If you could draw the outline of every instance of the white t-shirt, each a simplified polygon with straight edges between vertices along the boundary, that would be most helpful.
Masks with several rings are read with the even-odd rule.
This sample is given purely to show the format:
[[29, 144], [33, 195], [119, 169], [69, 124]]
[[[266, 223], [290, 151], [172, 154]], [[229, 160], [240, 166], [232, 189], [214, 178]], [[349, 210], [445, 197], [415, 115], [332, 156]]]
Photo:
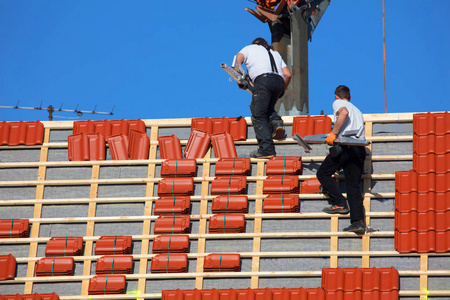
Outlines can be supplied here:
[[360, 135], [359, 139], [365, 139], [365, 132], [363, 115], [358, 108], [348, 101], [339, 99], [333, 102], [333, 109], [335, 118], [337, 118], [337, 113], [340, 108], [345, 107], [348, 111], [348, 116], [338, 135], [340, 136], [344, 135], [354, 135], [360, 131], [361, 127], [364, 128], [361, 135]]
[[[252, 81], [260, 75], [267, 73], [276, 73], [272, 70], [270, 58], [268, 52], [266, 48], [260, 45], [253, 44], [243, 48], [240, 52], [244, 57], [244, 63], [247, 69], [249, 75]], [[282, 68], [287, 66], [283, 60], [280, 54], [276, 51], [270, 50], [274, 58], [275, 64], [279, 75], [284, 79]]]

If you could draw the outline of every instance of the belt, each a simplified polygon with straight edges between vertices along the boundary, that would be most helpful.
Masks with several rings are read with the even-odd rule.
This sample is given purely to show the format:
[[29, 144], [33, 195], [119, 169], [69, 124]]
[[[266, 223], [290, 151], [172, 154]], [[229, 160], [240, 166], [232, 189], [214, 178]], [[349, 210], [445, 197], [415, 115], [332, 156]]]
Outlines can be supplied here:
[[257, 79], [265, 77], [278, 78], [284, 81], [283, 77], [277, 74], [273, 73], [266, 73], [262, 74], [256, 77], [253, 82], [256, 82]]

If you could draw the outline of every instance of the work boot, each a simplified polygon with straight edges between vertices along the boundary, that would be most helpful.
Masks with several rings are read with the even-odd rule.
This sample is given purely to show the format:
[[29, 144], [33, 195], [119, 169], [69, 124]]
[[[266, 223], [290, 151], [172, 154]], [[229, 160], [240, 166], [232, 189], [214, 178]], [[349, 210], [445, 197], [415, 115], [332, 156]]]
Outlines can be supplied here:
[[353, 232], [357, 234], [364, 234], [366, 229], [364, 222], [360, 221], [355, 221], [351, 223], [351, 225], [343, 229], [343, 231], [348, 232]]
[[324, 212], [330, 214], [348, 214], [349, 212], [349, 211], [348, 207], [344, 206], [340, 206], [334, 205], [333, 206], [327, 207], [322, 210]]
[[260, 152], [260, 151], [259, 147], [258, 149], [251, 152], [249, 156], [252, 158], [270, 158], [274, 156], [274, 154], [270, 155], [266, 155]]
[[272, 138], [278, 140], [286, 138], [285, 130], [280, 126], [276, 126], [278, 127], [275, 127], [272, 133]]

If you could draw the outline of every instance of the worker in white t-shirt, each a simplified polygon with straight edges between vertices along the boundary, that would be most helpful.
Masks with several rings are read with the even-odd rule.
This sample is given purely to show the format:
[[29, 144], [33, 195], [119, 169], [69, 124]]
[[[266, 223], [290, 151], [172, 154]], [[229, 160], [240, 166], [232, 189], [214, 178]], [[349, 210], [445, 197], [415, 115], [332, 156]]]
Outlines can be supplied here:
[[[324, 212], [331, 214], [350, 214], [351, 224], [343, 230], [360, 234], [364, 234], [366, 229], [365, 220], [365, 213], [360, 185], [361, 176], [363, 172], [364, 162], [366, 156], [365, 147], [361, 146], [334, 145], [334, 140], [339, 136], [352, 136], [361, 139], [365, 139], [364, 121], [363, 116], [359, 109], [350, 102], [351, 97], [350, 90], [347, 86], [341, 85], [335, 89], [335, 100], [333, 104], [334, 115], [336, 119], [333, 127], [330, 133], [326, 139], [328, 145], [333, 146], [318, 170], [316, 175], [324, 190], [327, 192], [331, 206], [323, 209]], [[343, 196], [337, 183], [331, 176], [340, 169], [344, 170], [347, 199]]]
[[250, 157], [259, 158], [267, 158], [276, 155], [273, 139], [280, 139], [285, 138], [285, 133], [283, 127], [283, 122], [281, 118], [274, 109], [277, 101], [281, 98], [291, 79], [291, 73], [279, 53], [271, 49], [267, 42], [263, 38], [258, 38], [253, 41], [251, 45], [245, 47], [236, 55], [238, 64], [245, 64], [248, 74], [254, 85], [252, 100], [250, 107], [253, 126], [258, 144], [258, 149], [250, 153]]

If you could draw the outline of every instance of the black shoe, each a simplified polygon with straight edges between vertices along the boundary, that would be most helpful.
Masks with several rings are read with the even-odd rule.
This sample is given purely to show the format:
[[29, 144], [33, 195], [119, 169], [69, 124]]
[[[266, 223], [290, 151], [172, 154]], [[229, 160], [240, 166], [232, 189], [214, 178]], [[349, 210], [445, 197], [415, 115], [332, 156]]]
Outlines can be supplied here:
[[347, 207], [343, 206], [332, 205], [334, 206], [327, 207], [322, 210], [324, 212], [330, 214], [347, 214], [349, 213], [349, 209]]
[[365, 224], [361, 221], [356, 221], [352, 223], [351, 224], [351, 225], [343, 229], [343, 231], [348, 232], [353, 232], [357, 234], [364, 234], [366, 229], [366, 228]]
[[249, 156], [252, 158], [270, 158], [274, 156], [272, 153], [272, 155], [268, 155], [262, 154], [259, 150], [259, 149], [252, 151]]
[[286, 135], [284, 130], [281, 126], [277, 126], [279, 127], [276, 127], [272, 134], [272, 138], [277, 140], [286, 138]]

